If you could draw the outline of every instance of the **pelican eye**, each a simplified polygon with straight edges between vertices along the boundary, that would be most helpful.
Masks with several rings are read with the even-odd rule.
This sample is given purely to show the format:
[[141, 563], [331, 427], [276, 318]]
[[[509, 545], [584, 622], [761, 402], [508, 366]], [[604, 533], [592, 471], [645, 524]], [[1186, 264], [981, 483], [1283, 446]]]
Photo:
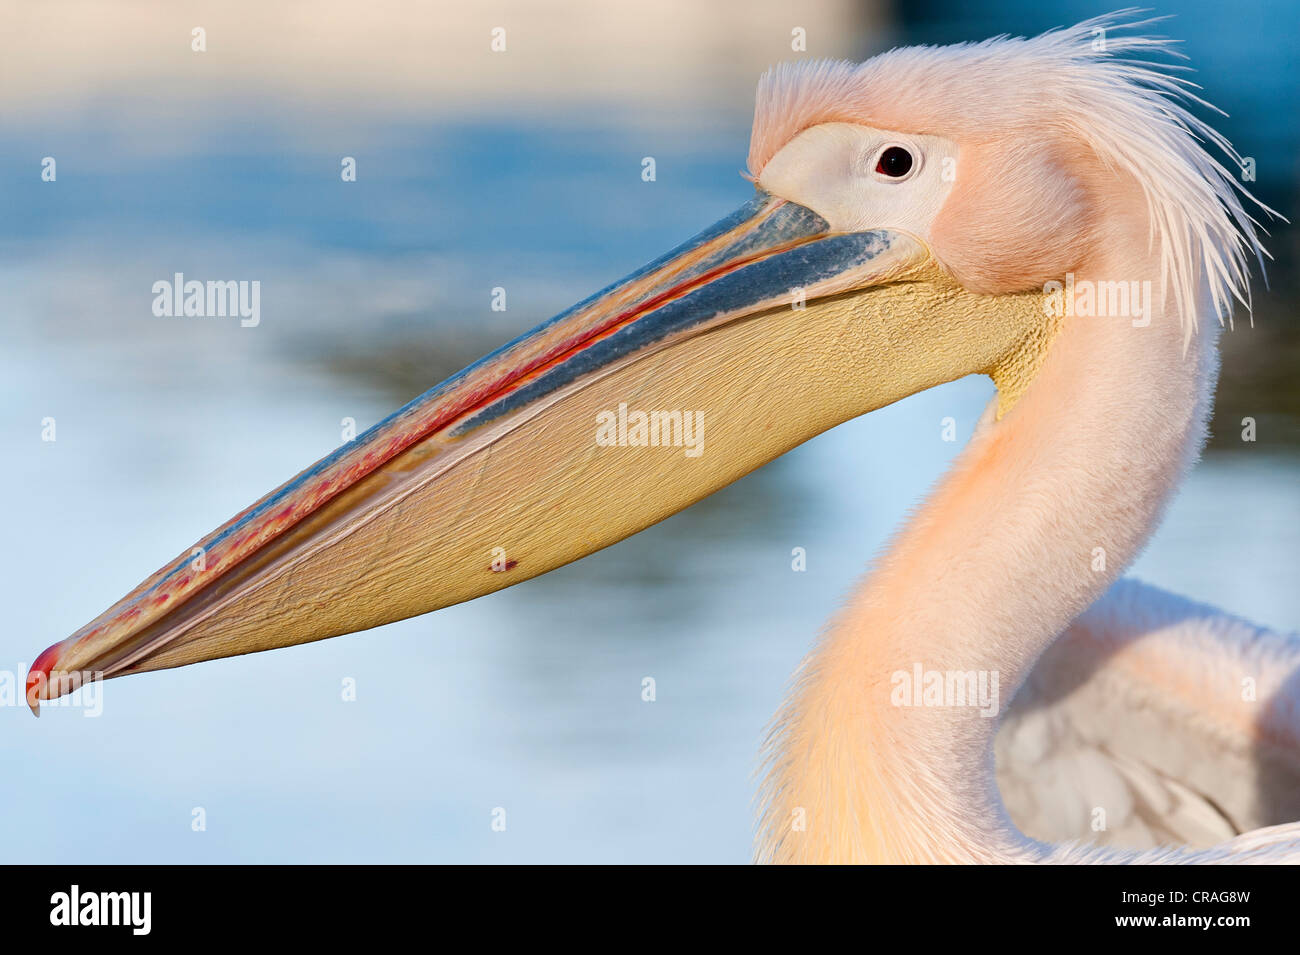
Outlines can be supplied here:
[[906, 176], [912, 169], [914, 164], [912, 155], [908, 150], [900, 146], [889, 146], [880, 155], [874, 171], [878, 174], [891, 178], [898, 179]]

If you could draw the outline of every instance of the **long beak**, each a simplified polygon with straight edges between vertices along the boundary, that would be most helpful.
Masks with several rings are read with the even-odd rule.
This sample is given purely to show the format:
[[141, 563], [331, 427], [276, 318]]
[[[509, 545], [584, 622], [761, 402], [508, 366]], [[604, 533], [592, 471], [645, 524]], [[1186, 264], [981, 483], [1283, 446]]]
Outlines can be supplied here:
[[762, 192], [745, 206], [679, 248], [466, 368], [274, 491], [169, 563], [90, 624], [38, 656], [26, 681], [29, 705], [69, 692], [85, 681], [301, 643], [365, 629], [471, 599], [554, 569], [658, 522], [835, 424], [919, 390], [996, 364], [1020, 332], [988, 333], [960, 291], [942, 279], [921, 242], [898, 232], [831, 233], [824, 219], [808, 209]]

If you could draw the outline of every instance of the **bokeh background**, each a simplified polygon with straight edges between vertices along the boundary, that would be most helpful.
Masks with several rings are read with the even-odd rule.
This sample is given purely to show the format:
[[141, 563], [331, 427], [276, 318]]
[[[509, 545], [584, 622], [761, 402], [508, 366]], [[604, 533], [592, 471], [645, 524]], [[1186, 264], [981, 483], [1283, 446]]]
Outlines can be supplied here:
[[[742, 861], [748, 858], [756, 750], [792, 669], [883, 542], [960, 447], [940, 440], [940, 419], [951, 414], [964, 441], [992, 390], [986, 379], [965, 379], [838, 428], [662, 525], [556, 573], [463, 606], [334, 641], [107, 683], [102, 717], [52, 707], [37, 723], [22, 703], [21, 680], [34, 653], [82, 625], [182, 548], [339, 443], [344, 417], [365, 428], [462, 365], [709, 224], [747, 198], [743, 167], [756, 76], [772, 62], [806, 56], [866, 57], [894, 45], [1035, 33], [1110, 9], [1069, 0], [744, 2], [532, 0], [516, 2], [126, 2], [0, 0], [0, 278], [5, 314], [0, 366], [3, 535], [0, 711], [0, 858], [7, 862]], [[1299, 626], [1300, 470], [1296, 240], [1293, 228], [1272, 223], [1270, 290], [1259, 283], [1253, 329], [1243, 314], [1224, 340], [1225, 362], [1213, 443], [1134, 573], [1282, 629]], [[1298, 143], [1294, 10], [1288, 0], [1231, 3], [1160, 3], [1210, 99], [1231, 114], [1219, 126], [1256, 164], [1260, 199], [1286, 214], [1295, 209]], [[179, 271], [192, 278], [260, 280], [262, 323], [154, 317], [151, 285]], [[341, 182], [341, 157], [356, 157], [358, 182]], [[1257, 418], [1258, 441], [1240, 441], [1241, 417]], [[507, 52], [490, 51], [490, 30], [506, 27]], [[807, 549], [808, 571], [791, 572], [791, 548]], [[490, 310], [492, 287], [508, 289], [508, 310]], [[790, 51], [793, 28], [807, 30], [807, 54]], [[657, 702], [641, 702], [642, 677], [657, 680]], [[44, 156], [56, 157], [57, 182], [40, 181]], [[205, 28], [207, 52], [191, 51], [192, 28]], [[507, 809], [507, 831], [491, 830], [493, 808]], [[357, 701], [341, 701], [342, 680], [356, 680]], [[656, 158], [656, 181], [640, 178], [645, 156]], [[57, 441], [41, 440], [45, 417], [55, 417]]]

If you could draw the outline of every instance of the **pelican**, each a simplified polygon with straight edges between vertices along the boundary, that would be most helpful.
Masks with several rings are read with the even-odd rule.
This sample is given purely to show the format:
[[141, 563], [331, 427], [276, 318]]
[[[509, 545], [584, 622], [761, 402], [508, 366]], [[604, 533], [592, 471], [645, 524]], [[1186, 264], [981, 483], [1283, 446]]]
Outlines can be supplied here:
[[[1167, 44], [1114, 14], [1035, 37], [893, 50], [861, 64], [832, 61], [779, 65], [760, 79], [748, 161], [754, 197], [691, 240], [474, 363], [287, 482], [170, 562], [95, 620], [36, 658], [26, 684], [31, 707], [94, 680], [331, 638], [459, 603], [547, 572], [651, 526], [836, 424], [972, 373], [990, 376], [998, 391], [956, 464], [899, 533], [802, 664], [765, 744], [756, 859], [767, 862], [1271, 862], [1300, 859], [1300, 808], [1300, 641], [1120, 576], [1146, 542], [1204, 443], [1217, 371], [1216, 339], [1236, 300], [1248, 306], [1249, 260], [1264, 256], [1231, 144], [1188, 110], [1191, 83], [1145, 56]], [[972, 705], [992, 685], [1010, 705]], [[688, 420], [704, 440], [681, 447]]]

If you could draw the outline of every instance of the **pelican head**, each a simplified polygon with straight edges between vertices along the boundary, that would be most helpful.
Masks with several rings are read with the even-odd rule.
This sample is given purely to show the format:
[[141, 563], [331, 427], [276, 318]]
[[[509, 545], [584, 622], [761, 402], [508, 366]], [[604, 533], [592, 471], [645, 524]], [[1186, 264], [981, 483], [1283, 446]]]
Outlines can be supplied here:
[[[1182, 140], [1205, 128], [1163, 95], [1177, 81], [1113, 56], [1134, 48], [1118, 37], [1099, 54], [1076, 29], [1029, 41], [894, 51], [861, 65], [825, 62], [778, 67], [761, 79], [749, 161], [756, 194], [734, 212], [675, 249], [474, 363], [279, 487], [171, 561], [83, 629], [43, 652], [30, 669], [27, 692], [32, 707], [91, 678], [117, 676], [333, 637], [446, 607], [540, 575], [653, 525], [838, 423], [965, 375], [990, 374], [1001, 391], [997, 416], [1012, 414], [1050, 349], [1061, 319], [1044, 305], [1043, 285], [1094, 261], [1112, 239], [1114, 218], [1155, 210], [1157, 227], [1168, 227], [1169, 274], [1175, 295], [1187, 297], [1199, 265], [1170, 200], [1204, 206], [1206, 228], [1232, 234], [1241, 206]], [[1240, 259], [1204, 262], [1219, 303]]]

